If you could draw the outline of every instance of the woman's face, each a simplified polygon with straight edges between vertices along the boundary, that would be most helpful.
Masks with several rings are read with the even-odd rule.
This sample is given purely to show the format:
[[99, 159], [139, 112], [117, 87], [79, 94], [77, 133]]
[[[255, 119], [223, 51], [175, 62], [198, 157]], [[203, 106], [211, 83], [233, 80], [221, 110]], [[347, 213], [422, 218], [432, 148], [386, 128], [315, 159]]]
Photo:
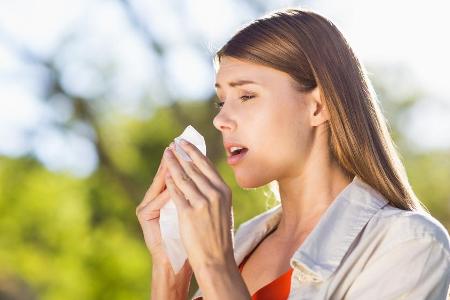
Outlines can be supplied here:
[[[236, 164], [232, 164], [236, 179], [239, 185], [244, 188], [250, 188], [262, 186], [274, 180], [280, 180], [284, 178], [300, 176], [304, 165], [308, 158], [313, 142], [313, 128], [310, 124], [309, 118], [310, 104], [310, 93], [306, 94], [296, 91], [293, 87], [293, 79], [286, 73], [264, 66], [224, 56], [216, 72], [216, 91], [220, 102], [224, 102], [219, 112], [215, 117], [213, 121], [214, 126], [222, 133], [224, 143], [236, 143], [248, 148], [247, 152]], [[256, 83], [239, 85], [232, 87], [228, 84], [242, 80], [250, 80]]]

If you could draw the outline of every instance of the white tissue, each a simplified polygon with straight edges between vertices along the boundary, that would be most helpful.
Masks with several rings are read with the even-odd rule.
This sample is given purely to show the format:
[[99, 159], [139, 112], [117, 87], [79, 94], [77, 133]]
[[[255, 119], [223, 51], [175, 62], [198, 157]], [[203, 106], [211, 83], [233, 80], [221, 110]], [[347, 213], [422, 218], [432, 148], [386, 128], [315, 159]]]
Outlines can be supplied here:
[[[179, 231], [178, 216], [176, 207], [171, 198], [160, 210], [160, 224], [162, 239], [171, 264], [176, 275], [185, 263], [187, 255], [180, 236]], [[185, 128], [182, 134], [174, 139], [175, 149], [182, 158], [187, 161], [192, 161], [179, 144], [181, 138], [188, 141], [198, 148], [203, 155], [206, 155], [206, 144], [203, 136], [199, 133], [190, 125]]]

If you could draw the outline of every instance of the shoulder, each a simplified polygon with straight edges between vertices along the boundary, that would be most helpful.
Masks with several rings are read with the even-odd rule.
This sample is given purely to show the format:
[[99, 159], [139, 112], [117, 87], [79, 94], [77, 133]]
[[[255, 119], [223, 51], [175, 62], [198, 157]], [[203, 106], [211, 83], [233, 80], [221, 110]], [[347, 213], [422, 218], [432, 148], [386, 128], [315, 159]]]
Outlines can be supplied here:
[[[429, 214], [424, 212], [402, 210], [387, 204], [369, 221], [362, 234], [359, 251], [355, 251], [361, 261], [360, 268], [346, 293], [347, 299], [398, 299], [402, 298], [415, 299], [445, 299], [449, 291], [450, 277], [450, 262], [449, 239], [447, 231], [441, 223]], [[350, 260], [350, 265], [357, 265], [354, 261]]]
[[422, 243], [426, 243], [435, 245], [443, 251], [450, 259], [450, 240], [448, 232], [444, 226], [440, 222], [427, 212], [402, 210], [389, 204], [380, 209], [367, 225], [366, 230], [370, 232], [368, 235], [377, 240], [386, 246], [393, 246], [399, 244], [411, 244], [411, 241], [416, 241]]

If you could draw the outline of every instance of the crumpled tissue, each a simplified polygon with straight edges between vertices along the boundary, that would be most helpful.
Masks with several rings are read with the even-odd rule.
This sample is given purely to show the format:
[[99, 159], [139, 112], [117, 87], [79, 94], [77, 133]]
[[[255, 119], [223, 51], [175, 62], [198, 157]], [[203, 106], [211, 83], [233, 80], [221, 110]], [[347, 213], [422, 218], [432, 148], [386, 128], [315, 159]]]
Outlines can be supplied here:
[[[160, 209], [160, 226], [162, 239], [171, 264], [175, 274], [179, 272], [187, 259], [187, 255], [180, 236], [177, 209], [172, 199], [171, 199]], [[202, 154], [206, 156], [206, 146], [204, 138], [193, 126], [189, 125], [185, 129], [182, 134], [174, 139], [175, 150], [181, 157], [183, 159], [187, 161], [192, 161], [179, 144], [180, 140], [183, 139], [188, 141], [199, 149]]]

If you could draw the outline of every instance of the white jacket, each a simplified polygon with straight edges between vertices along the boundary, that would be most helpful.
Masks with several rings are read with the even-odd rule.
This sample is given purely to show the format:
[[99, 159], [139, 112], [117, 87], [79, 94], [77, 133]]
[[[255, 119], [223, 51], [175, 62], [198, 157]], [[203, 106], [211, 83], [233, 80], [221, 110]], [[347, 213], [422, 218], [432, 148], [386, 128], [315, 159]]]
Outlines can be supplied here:
[[[444, 300], [449, 296], [450, 274], [450, 241], [448, 233], [441, 223], [427, 213], [401, 210], [390, 205], [383, 196], [356, 176], [353, 180], [336, 198], [321, 217], [317, 225], [290, 259], [290, 264], [293, 269], [289, 299], [316, 299], [379, 300], [403, 299], [426, 300]], [[281, 203], [271, 209], [260, 214], [241, 224], [234, 237], [234, 256], [238, 266], [254, 248], [280, 221]], [[196, 299], [202, 296], [199, 288], [191, 299]]]

